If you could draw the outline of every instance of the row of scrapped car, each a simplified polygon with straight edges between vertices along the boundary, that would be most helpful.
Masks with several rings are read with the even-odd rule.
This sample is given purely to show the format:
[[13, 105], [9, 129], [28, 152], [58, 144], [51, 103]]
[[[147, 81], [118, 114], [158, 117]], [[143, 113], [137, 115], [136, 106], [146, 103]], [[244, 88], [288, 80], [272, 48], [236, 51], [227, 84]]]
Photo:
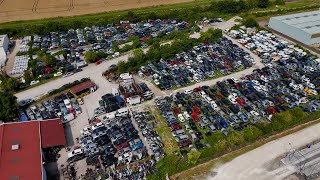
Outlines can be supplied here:
[[[319, 67], [320, 69], [319, 61], [314, 57], [288, 44], [275, 49], [279, 54], [279, 58], [276, 62], [271, 58], [264, 57], [266, 54], [259, 54], [264, 62], [269, 65], [261, 69], [254, 70], [252, 74], [247, 75], [239, 80], [235, 78], [231, 78], [221, 82], [211, 87], [207, 86], [200, 87], [180, 93], [158, 99], [156, 102], [173, 133], [180, 148], [184, 148], [181, 153], [185, 154], [185, 147], [189, 146], [190, 150], [194, 149], [192, 145], [192, 140], [197, 147], [201, 148], [199, 140], [203, 139], [202, 131], [207, 135], [220, 129], [223, 134], [227, 135], [229, 130], [240, 130], [244, 127], [258, 123], [262, 121], [267, 121], [271, 122], [272, 115], [299, 106], [305, 111], [310, 112], [319, 110], [320, 101], [317, 96], [320, 90]], [[284, 59], [280, 54], [285, 54]], [[281, 52], [285, 49], [285, 53]]]
[[144, 138], [153, 154], [153, 159], [157, 162], [159, 161], [162, 156], [163, 158], [165, 154], [164, 153], [162, 149], [164, 145], [163, 146], [162, 140], [158, 133], [154, 130], [154, 128], [156, 125], [154, 119], [155, 118], [151, 115], [149, 111], [144, 111], [140, 112], [133, 112], [133, 117], [141, 133], [144, 137]]
[[251, 67], [255, 62], [250, 56], [250, 55], [231, 41], [224, 37], [222, 37], [213, 44], [204, 43], [194, 47], [191, 50], [175, 55], [175, 58], [166, 61], [162, 60], [159, 62], [153, 62], [141, 67], [138, 73], [139, 77], [146, 78], [151, 77], [156, 85], [162, 90], [166, 89], [170, 89], [174, 87], [184, 87], [193, 82], [200, 82], [206, 79], [212, 78], [218, 75], [218, 73], [224, 75], [228, 74]]
[[[126, 107], [126, 103], [132, 104], [130, 102], [130, 97], [125, 100], [123, 97], [125, 96], [118, 89], [112, 88], [112, 93], [108, 93], [102, 96], [100, 101], [99, 99], [99, 107], [98, 107], [94, 109], [94, 115], [95, 117], [103, 115], [103, 114], [115, 112], [121, 108]], [[138, 84], [134, 84], [142, 90], [141, 96], [139, 95], [130, 96], [133, 97], [139, 96], [139, 101], [137, 104], [141, 104], [141, 99], [145, 100], [149, 100], [153, 98], [153, 94], [149, 87], [144, 83], [140, 83]], [[111, 114], [107, 115], [106, 120], [108, 120], [110, 115]], [[137, 92], [133, 91], [132, 93], [133, 95]]]
[[71, 93], [65, 93], [67, 94], [62, 94], [41, 103], [35, 104], [24, 110], [21, 109], [19, 113], [20, 117], [25, 116], [27, 116], [28, 121], [29, 120], [41, 120], [48, 119], [61, 118], [63, 123], [69, 122], [70, 121], [74, 119], [76, 115], [77, 115], [83, 112], [80, 106], [83, 102], [79, 99], [80, 103]]
[[134, 166], [122, 166], [115, 168], [109, 168], [105, 171], [109, 179], [145, 179], [148, 174], [152, 173], [156, 173], [158, 170], [156, 166], [155, 166], [159, 159], [164, 156], [162, 149], [163, 145], [159, 136], [154, 129], [154, 124], [150, 122], [154, 122], [154, 117], [148, 112], [145, 111], [141, 112], [133, 112], [133, 118], [141, 132], [152, 152], [151, 157], [147, 159], [143, 159], [142, 161], [136, 162]]
[[81, 135], [78, 139], [79, 146], [75, 146], [73, 151], [68, 154], [69, 162], [74, 162], [84, 158], [86, 158], [87, 163], [90, 164], [95, 161], [100, 157], [102, 164], [107, 167], [114, 165], [119, 166], [125, 165], [135, 161], [140, 160], [147, 156], [147, 152], [144, 145], [142, 141], [139, 137], [138, 132], [134, 127], [132, 123], [131, 119], [128, 113], [126, 115], [118, 116], [111, 121], [107, 123], [101, 122], [96, 119], [90, 127], [86, 127], [81, 131]]
[[61, 47], [64, 48], [75, 48], [79, 46], [83, 46], [89, 44], [93, 44], [98, 43], [105, 49], [110, 49], [113, 42], [127, 41], [129, 36], [133, 35], [139, 37], [143, 42], [147, 38], [157, 37], [160, 32], [165, 35], [175, 30], [181, 31], [190, 28], [189, 24], [179, 19], [162, 19], [164, 20], [156, 19], [158, 20], [153, 20], [138, 22], [137, 23], [123, 22], [116, 24], [109, 24], [105, 26], [96, 26], [74, 29], [70, 29], [66, 31], [56, 32], [52, 32], [44, 35], [40, 35], [36, 34], [32, 36], [33, 40], [32, 48], [45, 50], [46, 49], [52, 49]]
[[[269, 82], [280, 77], [286, 78], [290, 80], [285, 83], [288, 86], [279, 91], [288, 93], [290, 91], [289, 97], [284, 97], [285, 102], [289, 101], [289, 108], [298, 106], [302, 104], [307, 104], [302, 106], [303, 110], [310, 112], [319, 110], [318, 100], [314, 99], [314, 95], [318, 95], [320, 83], [319, 74], [320, 76], [320, 60], [298, 47], [291, 44], [285, 40], [274, 35], [266, 31], [260, 31], [249, 36], [244, 32], [240, 34], [238, 41], [244, 45], [244, 46], [258, 55], [262, 58], [262, 62], [268, 67], [272, 69], [277, 68], [277, 73], [265, 77], [264, 74], [261, 78], [265, 81]], [[276, 91], [272, 91], [272, 95], [274, 95]], [[308, 103], [310, 99], [313, 102]]]

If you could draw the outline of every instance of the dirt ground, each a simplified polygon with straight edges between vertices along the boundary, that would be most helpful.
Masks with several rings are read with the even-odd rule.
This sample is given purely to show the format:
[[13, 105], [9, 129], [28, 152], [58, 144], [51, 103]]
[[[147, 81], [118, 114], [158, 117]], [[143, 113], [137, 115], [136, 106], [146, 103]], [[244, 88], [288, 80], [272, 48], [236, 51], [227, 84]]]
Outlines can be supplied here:
[[81, 15], [87, 14], [103, 12], [119, 10], [131, 9], [152, 6], [167, 4], [173, 4], [185, 2], [190, 2], [194, 0], [88, 0], [24, 0], [0, 0], [0, 23], [5, 22], [25, 20], [41, 19], [46, 18]]

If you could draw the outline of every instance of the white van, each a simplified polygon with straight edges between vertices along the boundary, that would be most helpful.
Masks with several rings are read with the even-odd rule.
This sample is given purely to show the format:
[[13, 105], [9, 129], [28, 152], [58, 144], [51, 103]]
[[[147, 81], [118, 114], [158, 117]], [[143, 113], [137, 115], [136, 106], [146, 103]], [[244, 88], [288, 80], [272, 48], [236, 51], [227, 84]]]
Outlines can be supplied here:
[[114, 88], [112, 88], [112, 94], [115, 96], [119, 96], [120, 94], [118, 89]]
[[115, 116], [118, 117], [127, 117], [129, 115], [129, 111], [128, 108], [122, 108], [117, 111]]

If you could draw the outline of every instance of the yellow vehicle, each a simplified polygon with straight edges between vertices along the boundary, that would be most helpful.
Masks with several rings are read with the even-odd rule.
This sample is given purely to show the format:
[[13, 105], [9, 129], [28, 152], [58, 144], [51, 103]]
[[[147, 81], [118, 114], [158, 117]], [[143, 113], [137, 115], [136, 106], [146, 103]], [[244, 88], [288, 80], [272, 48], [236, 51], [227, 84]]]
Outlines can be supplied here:
[[309, 96], [312, 96], [313, 94], [308, 88], [307, 86], [304, 90], [306, 92], [307, 92]]

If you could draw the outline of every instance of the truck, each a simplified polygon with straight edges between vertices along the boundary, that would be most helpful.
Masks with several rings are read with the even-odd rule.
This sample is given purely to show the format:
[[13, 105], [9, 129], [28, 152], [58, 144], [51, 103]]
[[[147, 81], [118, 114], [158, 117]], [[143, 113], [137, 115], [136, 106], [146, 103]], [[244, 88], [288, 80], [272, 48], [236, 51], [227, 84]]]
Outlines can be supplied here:
[[118, 96], [115, 96], [116, 101], [120, 108], [125, 107], [125, 102], [123, 98], [121, 96], [117, 95]]
[[127, 101], [130, 105], [134, 105], [142, 103], [141, 102], [141, 97], [137, 95], [136, 96], [132, 96], [127, 98]]

